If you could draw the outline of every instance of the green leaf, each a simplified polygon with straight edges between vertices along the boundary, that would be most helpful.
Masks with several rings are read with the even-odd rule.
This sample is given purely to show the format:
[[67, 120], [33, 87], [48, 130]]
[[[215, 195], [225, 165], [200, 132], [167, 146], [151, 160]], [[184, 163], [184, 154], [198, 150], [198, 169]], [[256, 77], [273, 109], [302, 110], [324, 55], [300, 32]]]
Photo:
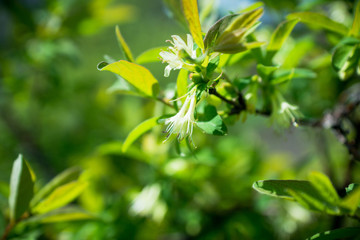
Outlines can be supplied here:
[[199, 117], [199, 121], [197, 122], [196, 123], [199, 128], [202, 129], [205, 133], [213, 135], [223, 135], [227, 134], [227, 128], [221, 118], [217, 113], [217, 111], [215, 107], [211, 105], [207, 105], [204, 110], [204, 114], [203, 115]]
[[346, 228], [342, 228], [333, 230], [326, 231], [321, 233], [318, 233], [307, 239], [308, 240], [330, 240], [343, 239], [347, 238], [346, 239], [352, 238], [350, 239], [355, 239], [355, 237], [359, 237], [360, 233], [360, 228], [358, 227], [350, 227]]
[[159, 86], [158, 82], [154, 77], [149, 70], [137, 64], [132, 63], [122, 60], [109, 64], [103, 62], [98, 65], [98, 69], [101, 71], [106, 70], [114, 73], [119, 75], [132, 85], [146, 96], [152, 97], [156, 97], [159, 90]]
[[93, 219], [95, 218], [94, 216], [82, 209], [78, 207], [72, 206], [69, 206], [51, 211], [46, 213], [33, 216], [27, 219], [22, 223], [27, 224], [32, 224], [45, 223], [64, 222]]
[[136, 59], [136, 63], [140, 64], [156, 62], [160, 62], [161, 60], [159, 53], [165, 49], [169, 48], [166, 46], [162, 46], [164, 47], [158, 47], [150, 49], [146, 51], [139, 55]]
[[308, 181], [286, 180], [266, 180], [264, 181], [258, 181], [254, 183], [253, 188], [261, 193], [276, 197], [285, 198], [289, 200], [295, 200], [304, 207], [310, 210], [328, 213], [329, 214], [340, 215], [340, 210], [337, 205], [325, 198], [319, 193], [318, 189], [314, 187], [312, 183]]
[[220, 55], [217, 55], [216, 57], [210, 60], [207, 67], [206, 68], [206, 74], [209, 79], [219, 64], [220, 59]]
[[40, 202], [50, 194], [57, 188], [60, 186], [76, 180], [78, 179], [82, 171], [81, 168], [77, 167], [74, 167], [67, 169], [56, 176], [36, 193], [30, 203], [31, 208], [33, 208]]
[[338, 195], [329, 178], [325, 175], [319, 172], [312, 172], [308, 177], [310, 181], [313, 185], [324, 198], [328, 201], [334, 204], [338, 203], [340, 199]]
[[259, 180], [261, 181], [257, 181], [253, 184], [253, 188], [260, 193], [275, 197], [284, 198], [290, 200], [294, 200], [294, 197], [287, 191], [291, 189], [295, 191], [305, 191], [315, 193], [316, 189], [313, 187], [309, 181], [297, 180]]
[[348, 194], [358, 187], [359, 187], [359, 184], [355, 183], [352, 183], [347, 186], [349, 187], [346, 187], [346, 193]]
[[348, 31], [349, 31], [347, 27], [340, 23], [334, 21], [324, 15], [319, 13], [309, 12], [299, 12], [295, 13], [292, 13], [287, 16], [287, 19], [290, 20], [294, 19], [298, 19], [302, 22], [308, 24], [312, 26], [317, 26], [334, 32], [343, 35], [347, 35]]
[[79, 196], [85, 189], [87, 187], [88, 183], [84, 181], [75, 181], [68, 183], [61, 186], [57, 188], [53, 191], [42, 201], [35, 206], [32, 210], [33, 213], [41, 214], [42, 213], [46, 213], [58, 208], [62, 207], [69, 203]]
[[14, 162], [11, 175], [10, 182], [9, 206], [10, 210], [10, 218], [12, 222], [16, 221], [19, 218], [28, 210], [30, 201], [33, 196], [33, 192], [34, 184], [27, 162], [23, 158], [21, 153]]
[[204, 43], [203, 43], [201, 27], [199, 17], [198, 9], [197, 0], [182, 0], [182, 4], [185, 18], [186, 18], [189, 28], [191, 34], [193, 38], [195, 43], [197, 44], [199, 48], [204, 49]]
[[264, 81], [268, 81], [272, 78], [272, 74], [280, 67], [276, 66], [267, 66], [260, 64], [258, 64], [257, 67], [257, 71], [259, 75]]
[[[209, 49], [211, 53], [211, 51], [216, 51], [224, 53], [233, 53], [242, 51], [248, 49], [244, 44], [245, 38], [247, 36], [258, 26], [258, 19], [262, 16], [263, 12], [263, 8], [259, 8], [254, 10], [240, 14], [234, 14], [226, 16], [217, 21], [214, 25], [211, 26], [204, 39], [205, 49]], [[237, 49], [232, 51], [231, 52], [231, 48]]]
[[345, 80], [351, 76], [356, 70], [360, 55], [360, 48], [355, 45], [356, 46], [350, 45], [339, 45], [341, 46], [337, 47], [332, 57], [332, 64], [335, 70], [339, 72], [339, 77], [343, 80]]
[[123, 144], [122, 149], [123, 153], [124, 151], [125, 153], [135, 140], [136, 140], [142, 135], [149, 130], [157, 125], [158, 125], [158, 121], [159, 117], [155, 117], [150, 119], [149, 119], [141, 123], [132, 130], [127, 137]]
[[358, 187], [354, 190], [353, 190], [341, 201], [340, 206], [349, 210], [350, 210], [350, 215], [354, 215], [359, 206], [360, 202], [360, 187]]
[[120, 47], [122, 50], [124, 54], [126, 59], [131, 62], [134, 62], [134, 58], [133, 57], [129, 47], [128, 46], [123, 37], [118, 26], [116, 26], [116, 31], [115, 29], [117, 39]]
[[179, 72], [177, 79], [177, 97], [182, 99], [181, 100], [184, 104], [185, 98], [186, 97], [182, 97], [187, 93], [188, 85], [188, 71], [185, 69], [181, 69]]
[[271, 37], [270, 43], [268, 44], [267, 48], [268, 54], [268, 58], [271, 59], [275, 54], [282, 46], [283, 44], [286, 40], [297, 23], [298, 23], [299, 19], [291, 19], [293, 20], [288, 20], [281, 23], [278, 26], [275, 30]]
[[274, 85], [283, 83], [292, 79], [300, 78], [305, 79], [310, 78], [314, 78], [316, 77], [316, 73], [308, 69], [292, 68], [294, 69], [280, 69], [274, 72], [273, 77], [271, 80], [271, 84], [273, 84]]
[[356, 5], [354, 9], [354, 18], [353, 22], [352, 27], [350, 30], [349, 35], [354, 36], [359, 36], [360, 32], [360, 1], [358, 0]]

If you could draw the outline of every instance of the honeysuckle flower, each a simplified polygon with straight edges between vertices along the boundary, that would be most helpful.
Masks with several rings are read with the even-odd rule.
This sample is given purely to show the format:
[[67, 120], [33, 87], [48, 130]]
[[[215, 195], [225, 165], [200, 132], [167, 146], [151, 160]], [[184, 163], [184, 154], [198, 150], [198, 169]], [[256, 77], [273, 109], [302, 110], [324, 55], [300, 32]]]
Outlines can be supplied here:
[[296, 121], [297, 118], [301, 116], [301, 114], [298, 109], [298, 107], [290, 104], [283, 98], [281, 94], [277, 92], [272, 99], [272, 107], [273, 109], [272, 118], [280, 124], [280, 125], [285, 126], [289, 126], [289, 123], [292, 123], [293, 126], [297, 127], [298, 125]]
[[189, 64], [184, 61], [180, 56], [180, 51], [185, 50], [188, 55], [192, 58], [196, 59], [196, 50], [194, 50], [194, 44], [192, 36], [189, 34], [187, 34], [187, 43], [184, 42], [180, 37], [176, 35], [171, 36], [173, 40], [174, 41], [168, 40], [173, 46], [169, 47], [167, 51], [162, 51], [159, 53], [164, 63], [165, 62], [169, 64], [165, 67], [164, 76], [167, 77], [170, 75], [170, 71], [173, 69], [179, 69], [183, 68], [184, 64], [186, 66], [192, 66], [192, 64]]
[[293, 126], [297, 127], [299, 125], [296, 123], [296, 119], [299, 114], [298, 109], [298, 107], [290, 104], [289, 103], [284, 101], [284, 102], [281, 103], [279, 113], [284, 115], [284, 117], [288, 119], [292, 122]]
[[196, 100], [196, 87], [194, 87], [187, 95], [183, 105], [182, 106], [179, 112], [175, 115], [165, 120], [165, 124], [167, 125], [166, 132], [168, 133], [167, 138], [164, 142], [169, 139], [171, 135], [176, 134], [179, 141], [183, 140], [187, 136], [191, 137], [191, 136], [193, 132], [193, 127], [195, 123], [194, 112], [195, 114]]

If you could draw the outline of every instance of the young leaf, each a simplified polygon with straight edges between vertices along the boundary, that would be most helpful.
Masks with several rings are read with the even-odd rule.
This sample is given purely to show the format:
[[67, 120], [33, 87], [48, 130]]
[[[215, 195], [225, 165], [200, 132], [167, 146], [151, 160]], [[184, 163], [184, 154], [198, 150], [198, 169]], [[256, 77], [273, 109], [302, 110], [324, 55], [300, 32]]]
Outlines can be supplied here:
[[142, 64], [147, 63], [157, 62], [161, 61], [161, 59], [159, 53], [165, 49], [169, 48], [165, 46], [166, 47], [158, 47], [150, 49], [144, 52], [137, 57], [135, 62], [138, 64]]
[[158, 82], [154, 77], [149, 70], [137, 64], [132, 63], [122, 60], [109, 64], [103, 62], [99, 63], [98, 68], [101, 71], [106, 70], [117, 74], [124, 78], [127, 81], [141, 92], [146, 96], [151, 97], [156, 97], [159, 90], [159, 86]]
[[215, 107], [211, 105], [207, 105], [204, 110], [204, 114], [200, 117], [198, 122], [196, 122], [197, 126], [205, 132], [205, 133], [213, 135], [223, 135], [227, 134], [227, 128], [221, 118], [217, 113], [217, 111]]
[[306, 239], [308, 240], [328, 240], [347, 239], [354, 239], [360, 235], [360, 228], [358, 227], [349, 227], [347, 228], [343, 228], [332, 230], [327, 231], [320, 233], [318, 233], [309, 238]]
[[78, 207], [70, 206], [69, 206], [61, 208], [46, 213], [33, 216], [27, 219], [22, 223], [27, 224], [48, 223], [59, 222], [67, 222], [72, 221], [83, 220], [94, 219], [94, 216], [89, 213]]
[[270, 43], [268, 44], [267, 48], [268, 54], [268, 58], [272, 59], [276, 52], [281, 48], [283, 44], [286, 40], [297, 23], [298, 23], [299, 19], [294, 19], [290, 20], [287, 20], [281, 23], [275, 30], [271, 37]]
[[324, 15], [319, 13], [309, 12], [298, 12], [296, 13], [292, 13], [287, 16], [287, 19], [291, 20], [294, 19], [298, 19], [302, 22], [313, 26], [317, 26], [340, 34], [345, 36], [348, 32], [349, 31], [347, 27], [340, 23], [334, 21]]
[[199, 17], [198, 9], [197, 0], [182, 0], [182, 3], [184, 14], [188, 24], [190, 32], [196, 44], [202, 49], [204, 49], [204, 43], [203, 43], [201, 27]]
[[53, 191], [42, 201], [38, 204], [33, 207], [32, 210], [33, 213], [45, 213], [50, 212], [50, 211], [64, 206], [72, 201], [80, 195], [83, 191], [87, 187], [88, 183], [83, 181], [75, 181], [68, 183], [61, 186], [57, 188]]
[[14, 162], [11, 175], [10, 182], [9, 206], [10, 210], [10, 218], [11, 222], [15, 221], [19, 218], [28, 210], [30, 201], [33, 196], [33, 192], [34, 184], [30, 171], [26, 162], [23, 158], [21, 153]]
[[128, 46], [123, 37], [118, 26], [116, 26], [116, 31], [115, 29], [117, 39], [120, 47], [122, 50], [124, 54], [126, 59], [131, 62], [134, 62], [134, 58], [133, 57], [129, 47]]
[[150, 119], [149, 119], [141, 123], [132, 130], [127, 137], [122, 147], [122, 151], [125, 153], [135, 140], [136, 140], [142, 135], [149, 130], [157, 125], [158, 125], [158, 121], [159, 117], [155, 117]]
[[181, 69], [179, 72], [177, 79], [177, 94], [178, 98], [182, 97], [181, 99], [181, 100], [184, 104], [185, 98], [186, 97], [183, 97], [187, 93], [188, 83], [188, 71], [185, 69]]
[[352, 27], [350, 30], [349, 35], [356, 36], [354, 37], [359, 36], [360, 32], [360, 1], [358, 0], [356, 5], [354, 9], [354, 18], [353, 22]]
[[47, 184], [36, 193], [30, 203], [31, 208], [35, 207], [38, 203], [50, 194], [55, 189], [60, 186], [76, 180], [78, 179], [82, 171], [81, 168], [77, 167], [74, 167], [67, 169], [61, 173], [56, 176]]

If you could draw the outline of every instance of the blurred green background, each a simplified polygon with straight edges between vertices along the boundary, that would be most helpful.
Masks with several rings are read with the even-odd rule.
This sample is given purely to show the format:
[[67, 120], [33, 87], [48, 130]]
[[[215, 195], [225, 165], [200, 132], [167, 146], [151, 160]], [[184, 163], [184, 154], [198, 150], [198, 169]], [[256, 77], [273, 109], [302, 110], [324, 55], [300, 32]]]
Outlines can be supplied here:
[[[308, 212], [296, 204], [258, 195], [251, 187], [254, 181], [262, 179], [304, 179], [310, 171], [318, 170], [327, 174], [337, 186], [342, 186], [348, 161], [348, 152], [337, 140], [331, 131], [302, 127], [276, 131], [267, 118], [249, 116], [245, 123], [239, 121], [229, 126], [229, 134], [224, 137], [206, 136], [196, 129], [194, 139], [197, 147], [192, 154], [185, 146], [180, 145], [182, 154], [177, 153], [173, 143], [162, 143], [165, 137], [163, 125], [143, 136], [127, 154], [121, 153], [121, 143], [134, 127], [158, 111], [159, 103], [135, 97], [109, 93], [108, 89], [115, 80], [114, 74], [97, 71], [96, 65], [107, 55], [115, 59], [124, 59], [115, 37], [115, 26], [119, 25], [122, 33], [135, 56], [152, 47], [166, 46], [165, 40], [174, 34], [185, 36], [186, 30], [169, 17], [170, 13], [161, 0], [119, 0], [115, 1], [87, 0], [1, 0], [0, 5], [0, 141], [0, 181], [2, 186], [9, 182], [12, 162], [21, 152], [34, 168], [41, 185], [69, 166], [82, 166], [87, 172], [91, 184], [78, 201], [79, 205], [99, 217], [95, 220], [34, 226], [16, 230], [14, 234], [29, 233], [23, 239], [303, 239], [321, 231], [331, 229], [335, 222], [333, 218]], [[330, 66], [331, 50], [338, 39], [330, 34], [300, 24], [276, 59], [290, 67], [298, 66], [309, 68], [317, 73], [318, 78], [294, 80], [285, 95], [308, 117], [316, 118], [333, 107], [341, 92], [349, 83], [340, 82]], [[324, 12], [332, 18], [348, 25], [351, 21], [352, 1], [316, 1], [296, 0], [286, 1], [266, 0], [263, 22], [256, 37], [267, 40], [274, 29], [290, 12], [308, 10]], [[223, 15], [250, 5], [253, 1], [221, 0], [217, 2], [207, 25]], [[226, 71], [237, 76], [249, 76], [255, 72], [253, 58], [242, 58]], [[170, 78], [163, 78], [164, 63], [146, 64], [165, 89], [174, 89], [176, 75], [173, 71]], [[6, 209], [6, 190], [0, 192], [1, 208]], [[201, 1], [201, 7], [213, 1]], [[0, 229], [5, 228], [2, 215]], [[343, 225], [356, 224], [350, 220]]]

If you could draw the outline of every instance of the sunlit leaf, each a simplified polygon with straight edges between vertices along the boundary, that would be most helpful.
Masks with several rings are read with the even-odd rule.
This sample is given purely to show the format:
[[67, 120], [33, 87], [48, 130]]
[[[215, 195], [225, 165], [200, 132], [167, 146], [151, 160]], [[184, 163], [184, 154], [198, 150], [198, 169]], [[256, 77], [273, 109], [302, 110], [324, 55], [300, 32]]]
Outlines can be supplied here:
[[159, 86], [158, 82], [154, 77], [149, 70], [137, 64], [132, 63], [122, 60], [109, 64], [103, 62], [98, 65], [98, 69], [102, 71], [105, 70], [118, 74], [145, 95], [151, 97], [156, 97], [159, 90]]
[[329, 178], [325, 175], [319, 172], [312, 172], [309, 176], [308, 178], [313, 185], [318, 191], [322, 196], [330, 202], [337, 204], [340, 199], [334, 187]]
[[57, 188], [48, 195], [44, 200], [40, 202], [36, 205], [34, 207], [32, 210], [33, 213], [46, 213], [53, 210], [64, 206], [72, 201], [76, 198], [84, 191], [88, 184], [87, 182], [83, 181], [75, 181], [68, 183], [61, 186]]
[[357, 188], [349, 193], [344, 199], [343, 198], [340, 204], [342, 208], [343, 207], [350, 210], [350, 214], [353, 215], [356, 211], [359, 206], [360, 202], [360, 187], [357, 187]]
[[162, 61], [161, 60], [159, 53], [162, 51], [167, 49], [169, 47], [163, 46], [165, 47], [158, 47], [150, 49], [144, 52], [137, 57], [135, 61], [136, 61], [136, 63], [140, 64], [156, 62]]
[[122, 149], [123, 153], [124, 151], [125, 153], [132, 144], [134, 142], [142, 135], [157, 125], [158, 125], [158, 117], [154, 117], [154, 118], [149, 119], [141, 123], [132, 130], [127, 137], [123, 144]]
[[188, 24], [190, 32], [196, 44], [202, 49], [204, 49], [204, 45], [202, 35], [201, 27], [199, 17], [198, 9], [197, 0], [182, 0], [182, 2], [184, 14]]
[[359, 36], [360, 32], [360, 1], [358, 0], [355, 8], [354, 9], [354, 18], [352, 26], [350, 30], [349, 34], [353, 36]]
[[319, 193], [318, 189], [314, 187], [312, 183], [308, 181], [286, 180], [266, 180], [262, 181], [258, 181], [254, 183], [253, 188], [261, 193], [276, 197], [285, 198], [289, 200], [295, 200], [304, 207], [310, 210], [316, 211], [323, 212], [336, 215], [340, 214], [340, 210], [337, 205], [325, 198]]
[[308, 240], [328, 240], [347, 239], [354, 239], [360, 235], [360, 228], [358, 227], [349, 227], [347, 228], [343, 228], [332, 230], [327, 231], [320, 233], [318, 233], [309, 238], [306, 239]]
[[94, 219], [94, 216], [82, 209], [78, 207], [70, 206], [68, 206], [45, 213], [36, 215], [29, 218], [24, 221], [24, 224], [45, 223], [62, 222], [64, 222]]
[[32, 208], [34, 207], [42, 200], [50, 194], [57, 188], [60, 186], [76, 180], [78, 179], [82, 171], [81, 168], [77, 167], [73, 167], [68, 169], [67, 169], [56, 176], [36, 193], [31, 201], [30, 205]]
[[118, 26], [116, 26], [116, 35], [119, 45], [122, 50], [124, 54], [126, 59], [131, 62], [134, 62], [134, 59], [132, 55], [131, 51], [123, 37]]
[[207, 105], [204, 110], [204, 114], [203, 115], [199, 117], [199, 121], [196, 122], [197, 126], [205, 132], [205, 133], [213, 135], [223, 135], [227, 134], [227, 128], [220, 116], [219, 116], [215, 107], [211, 105]]
[[183, 103], [184, 102], [186, 98], [184, 97], [187, 92], [188, 86], [188, 71], [185, 69], [181, 69], [179, 72], [177, 79], [177, 94], [178, 98], [182, 98], [180, 99]]
[[26, 162], [20, 154], [14, 162], [11, 175], [10, 182], [9, 206], [10, 210], [10, 218], [12, 222], [16, 221], [19, 218], [27, 211], [29, 207], [30, 201], [33, 196], [34, 183], [32, 179], [31, 173]]
[[292, 13], [287, 16], [287, 19], [291, 20], [294, 19], [298, 19], [302, 22], [308, 24], [312, 26], [317, 26], [343, 35], [347, 35], [348, 31], [349, 31], [347, 27], [340, 23], [334, 21], [324, 15], [319, 13], [309, 12], [298, 12], [296, 13]]
[[117, 79], [116, 80], [107, 90], [107, 92], [111, 94], [115, 93], [124, 94], [135, 96], [143, 96], [143, 94], [137, 89], [120, 76], [118, 75], [116, 75]]
[[270, 55], [269, 58], [273, 58], [272, 57], [282, 46], [299, 20], [297, 19], [291, 19], [293, 20], [289, 20], [285, 21], [278, 25], [271, 37], [270, 42], [267, 47], [268, 55]]

